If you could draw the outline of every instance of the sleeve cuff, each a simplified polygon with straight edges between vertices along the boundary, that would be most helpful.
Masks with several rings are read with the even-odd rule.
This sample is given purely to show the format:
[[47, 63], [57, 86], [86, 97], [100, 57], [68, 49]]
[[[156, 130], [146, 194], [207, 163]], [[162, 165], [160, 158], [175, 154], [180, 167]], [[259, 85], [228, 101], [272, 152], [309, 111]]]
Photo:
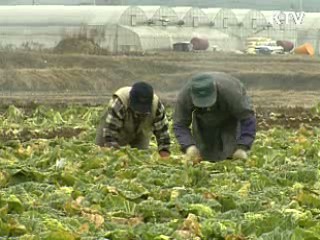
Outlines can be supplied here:
[[163, 148], [163, 149], [158, 150], [158, 152], [162, 152], [163, 151], [167, 152], [171, 154], [170, 150], [168, 149]]
[[250, 147], [246, 145], [240, 144], [238, 144], [237, 147], [239, 149], [246, 150], [244, 151], [249, 151], [250, 149]]
[[171, 153], [170, 150], [169, 146], [159, 146], [158, 148], [158, 152], [163, 151], [167, 151], [165, 152]]

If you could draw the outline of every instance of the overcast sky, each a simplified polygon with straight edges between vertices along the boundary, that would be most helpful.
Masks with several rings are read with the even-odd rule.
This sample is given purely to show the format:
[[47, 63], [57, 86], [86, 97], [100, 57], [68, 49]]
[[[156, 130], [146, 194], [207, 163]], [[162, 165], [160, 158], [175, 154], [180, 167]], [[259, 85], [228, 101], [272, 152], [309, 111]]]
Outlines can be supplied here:
[[283, 9], [288, 10], [292, 9], [296, 10], [300, 10], [301, 4], [304, 11], [320, 11], [320, 0], [256, 0], [0, 0], [0, 4], [6, 5], [25, 4], [32, 4], [33, 1], [37, 4], [62, 4], [71, 5], [88, 4], [96, 2], [98, 4], [111, 2], [116, 3], [120, 3], [140, 5], [185, 5], [189, 6], [212, 7], [219, 7], [242, 8], [272, 9], [277, 10]]

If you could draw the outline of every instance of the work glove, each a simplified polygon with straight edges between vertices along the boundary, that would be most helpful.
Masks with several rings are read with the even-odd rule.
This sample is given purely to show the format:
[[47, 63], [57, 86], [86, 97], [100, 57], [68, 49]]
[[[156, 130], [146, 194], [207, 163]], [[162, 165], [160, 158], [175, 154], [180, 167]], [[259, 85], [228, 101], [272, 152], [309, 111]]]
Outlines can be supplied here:
[[194, 165], [198, 163], [202, 160], [200, 153], [200, 152], [196, 146], [194, 145], [190, 146], [189, 146], [186, 151], [186, 159], [189, 163], [190, 162], [192, 161]]
[[232, 158], [235, 159], [239, 159], [246, 160], [248, 157], [247, 152], [244, 150], [240, 148], [238, 148], [233, 154]]
[[159, 150], [159, 154], [161, 158], [162, 159], [166, 160], [169, 159], [170, 155], [170, 152], [169, 152], [165, 150], [161, 150], [160, 152]]

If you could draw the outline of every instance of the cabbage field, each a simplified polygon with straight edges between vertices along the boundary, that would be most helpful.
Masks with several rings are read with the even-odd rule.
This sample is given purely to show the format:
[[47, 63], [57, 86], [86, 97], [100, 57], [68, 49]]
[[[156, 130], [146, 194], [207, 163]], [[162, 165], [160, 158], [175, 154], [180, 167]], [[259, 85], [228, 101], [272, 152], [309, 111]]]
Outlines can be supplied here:
[[[186, 163], [173, 137], [172, 157], [168, 160], [158, 159], [155, 143], [148, 152], [125, 148], [118, 150], [102, 149], [94, 145], [95, 131], [103, 107], [74, 107], [54, 108], [39, 106], [24, 109], [11, 106], [2, 111], [0, 117], [0, 239], [63, 239], [68, 240], [81, 239], [158, 240], [218, 239], [235, 240], [253, 239], [266, 240], [311, 240], [320, 239], [320, 192], [319, 171], [320, 149], [320, 130], [305, 123], [294, 129], [274, 125], [259, 131], [248, 161], [231, 160], [215, 163], [203, 162], [195, 166]], [[313, 111], [313, 116], [317, 117], [317, 111]], [[277, 119], [277, 114], [273, 114], [273, 118]]]

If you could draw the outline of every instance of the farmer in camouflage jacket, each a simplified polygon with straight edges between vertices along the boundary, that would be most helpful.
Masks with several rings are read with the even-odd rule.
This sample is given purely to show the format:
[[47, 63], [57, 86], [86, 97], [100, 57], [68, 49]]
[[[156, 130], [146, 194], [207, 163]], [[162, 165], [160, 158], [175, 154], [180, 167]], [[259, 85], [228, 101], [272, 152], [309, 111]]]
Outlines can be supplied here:
[[[250, 148], [255, 138], [256, 130], [256, 120], [254, 112], [244, 87], [239, 80], [227, 74], [218, 72], [211, 73], [202, 73], [194, 76], [184, 87], [179, 94], [175, 108], [174, 117], [174, 132], [183, 152], [194, 161], [198, 161], [202, 159], [210, 161], [217, 161], [230, 158], [237, 159], [247, 159], [247, 152]], [[192, 124], [192, 131], [189, 129]]]
[[168, 123], [164, 107], [158, 97], [154, 92], [152, 86], [144, 82], [137, 82], [131, 87], [125, 87], [121, 88], [114, 93], [112, 98], [109, 103], [109, 107], [105, 112], [102, 117], [96, 133], [96, 144], [105, 147], [117, 147], [129, 145], [133, 148], [146, 149], [149, 147], [149, 143], [153, 133], [156, 138], [158, 146], [158, 150], [161, 157], [169, 157], [170, 153], [169, 149], [170, 145], [170, 141]]

